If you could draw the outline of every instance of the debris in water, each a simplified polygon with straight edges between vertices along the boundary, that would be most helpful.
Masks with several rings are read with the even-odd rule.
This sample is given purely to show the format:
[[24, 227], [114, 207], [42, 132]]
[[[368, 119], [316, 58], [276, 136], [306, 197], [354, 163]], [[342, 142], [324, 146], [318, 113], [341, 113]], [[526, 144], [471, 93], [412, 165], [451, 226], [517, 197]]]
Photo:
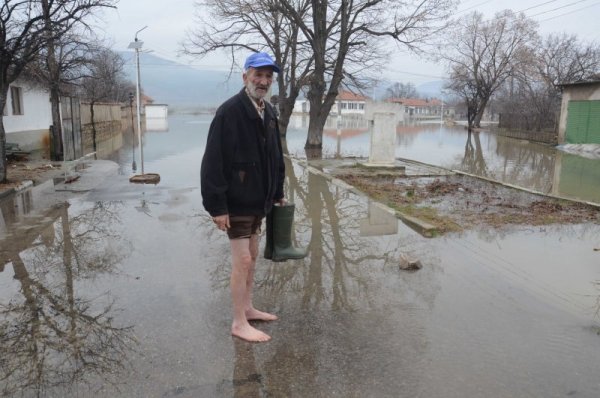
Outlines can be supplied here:
[[422, 264], [420, 260], [416, 259], [410, 259], [405, 256], [401, 255], [400, 257], [399, 264], [399, 268], [402, 270], [407, 270], [414, 271], [418, 270], [422, 268]]

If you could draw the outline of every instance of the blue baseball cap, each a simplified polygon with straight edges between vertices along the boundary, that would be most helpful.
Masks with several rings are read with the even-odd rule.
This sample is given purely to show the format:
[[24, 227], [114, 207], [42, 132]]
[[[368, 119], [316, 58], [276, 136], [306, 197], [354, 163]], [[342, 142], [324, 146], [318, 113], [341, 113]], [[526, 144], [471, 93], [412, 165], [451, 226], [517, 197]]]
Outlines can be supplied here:
[[275, 72], [280, 73], [280, 68], [267, 53], [261, 52], [257, 52], [259, 53], [254, 53], [247, 58], [244, 65], [244, 69], [247, 70], [251, 67], [254, 68], [267, 67], [271, 67]]

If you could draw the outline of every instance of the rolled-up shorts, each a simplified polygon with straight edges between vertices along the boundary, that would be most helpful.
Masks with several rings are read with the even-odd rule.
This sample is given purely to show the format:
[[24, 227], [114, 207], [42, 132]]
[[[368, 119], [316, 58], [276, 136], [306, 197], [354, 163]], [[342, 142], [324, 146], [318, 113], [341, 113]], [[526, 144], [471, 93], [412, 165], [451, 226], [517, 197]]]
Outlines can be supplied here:
[[263, 216], [257, 216], [253, 215], [247, 216], [242, 216], [230, 215], [229, 219], [230, 223], [230, 227], [227, 231], [229, 239], [237, 239], [250, 238], [254, 234], [260, 234]]

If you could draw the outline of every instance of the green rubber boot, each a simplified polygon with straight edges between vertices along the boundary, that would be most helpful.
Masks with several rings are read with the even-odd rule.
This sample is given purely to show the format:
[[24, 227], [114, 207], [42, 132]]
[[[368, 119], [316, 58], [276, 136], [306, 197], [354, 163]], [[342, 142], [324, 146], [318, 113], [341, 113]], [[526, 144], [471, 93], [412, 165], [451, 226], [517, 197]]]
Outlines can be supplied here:
[[295, 205], [291, 203], [281, 206], [274, 206], [271, 212], [272, 222], [272, 261], [281, 262], [293, 259], [301, 259], [307, 256], [307, 248], [295, 248], [292, 244], [292, 233]]
[[271, 210], [266, 216], [266, 242], [264, 252], [264, 259], [272, 259], [273, 249], [273, 219], [272, 215], [273, 213]]

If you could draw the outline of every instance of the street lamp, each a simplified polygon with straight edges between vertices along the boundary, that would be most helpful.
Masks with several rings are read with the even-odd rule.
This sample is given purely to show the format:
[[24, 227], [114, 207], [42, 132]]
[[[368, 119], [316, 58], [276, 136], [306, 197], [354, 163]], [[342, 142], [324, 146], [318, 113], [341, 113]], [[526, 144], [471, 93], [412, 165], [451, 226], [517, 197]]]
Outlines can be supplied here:
[[133, 107], [132, 107], [134, 96], [132, 92], [129, 92], [129, 101], [131, 118], [132, 136], [132, 169], [134, 172], [137, 170], [135, 158], [135, 130], [133, 112]]
[[140, 74], [139, 57], [139, 53], [142, 47], [143, 42], [138, 40], [137, 35], [142, 31], [148, 27], [144, 25], [144, 27], [136, 32], [134, 41], [129, 44], [128, 48], [135, 50], [136, 60], [136, 87], [137, 109], [137, 120], [138, 138], [140, 150], [141, 162], [141, 174], [144, 175], [144, 169], [143, 146], [141, 132], [140, 102]]
[[129, 44], [128, 48], [135, 50], [136, 58], [136, 86], [137, 108], [137, 120], [138, 138], [140, 150], [141, 162], [141, 175], [135, 175], [130, 178], [130, 182], [141, 183], [150, 183], [157, 184], [160, 180], [160, 175], [155, 173], [144, 174], [144, 165], [143, 144], [141, 132], [141, 116], [140, 108], [141, 104], [140, 91], [140, 75], [139, 54], [143, 44], [143, 42], [138, 40], [137, 35], [142, 31], [148, 27], [146, 26], [136, 32], [134, 41]]

